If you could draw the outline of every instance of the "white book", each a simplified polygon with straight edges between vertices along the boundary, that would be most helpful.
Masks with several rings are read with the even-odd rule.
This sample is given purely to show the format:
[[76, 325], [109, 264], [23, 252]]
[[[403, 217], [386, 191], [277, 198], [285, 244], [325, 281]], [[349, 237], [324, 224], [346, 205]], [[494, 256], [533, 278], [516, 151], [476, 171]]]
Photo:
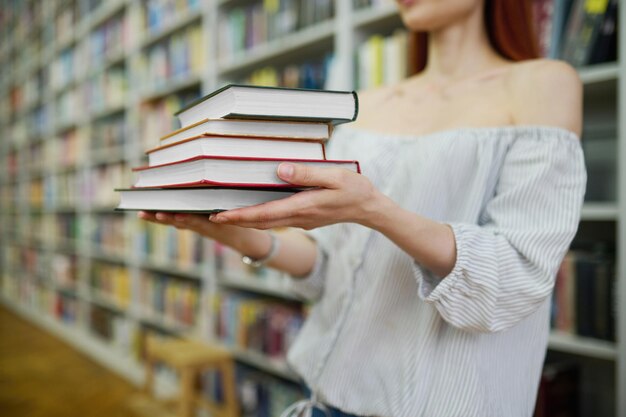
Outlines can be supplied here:
[[132, 169], [136, 174], [136, 180], [133, 187], [165, 187], [188, 186], [254, 187], [294, 187], [277, 177], [277, 167], [284, 162], [290, 162], [323, 168], [334, 167], [348, 169], [354, 172], [360, 172], [358, 161], [322, 160], [283, 159], [200, 156], [179, 162], [161, 165], [141, 167]]
[[225, 119], [205, 119], [186, 127], [175, 131], [170, 134], [160, 138], [160, 146], [171, 144], [194, 137], [205, 135], [223, 135], [265, 137], [322, 140], [328, 140], [331, 134], [332, 125], [321, 122], [273, 121], [267, 120], [247, 120]]
[[216, 136], [203, 135], [198, 137], [188, 139], [172, 144], [163, 146], [147, 151], [149, 166], [162, 165], [189, 159], [199, 156], [220, 156], [262, 158], [276, 158], [321, 160], [325, 159], [324, 144], [320, 141], [238, 137]]
[[118, 189], [120, 200], [117, 210], [133, 210], [187, 212], [214, 212], [251, 206], [289, 197], [298, 191], [291, 189], [281, 189], [269, 190], [265, 189], [225, 188], [189, 188], [149, 189]]
[[355, 92], [288, 88], [251, 86], [231, 84], [197, 100], [176, 113], [183, 128], [205, 119], [210, 118], [259, 119], [280, 120], [322, 121], [334, 124], [344, 123], [355, 120], [358, 112], [358, 99]]

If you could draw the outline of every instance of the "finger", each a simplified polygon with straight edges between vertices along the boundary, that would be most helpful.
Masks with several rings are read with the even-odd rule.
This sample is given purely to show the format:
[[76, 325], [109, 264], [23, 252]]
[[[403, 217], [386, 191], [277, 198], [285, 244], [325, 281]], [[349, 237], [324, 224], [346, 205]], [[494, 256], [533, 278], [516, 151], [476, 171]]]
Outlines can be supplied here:
[[137, 213], [137, 217], [143, 220], [150, 221], [155, 221], [155, 214], [154, 212], [144, 211], [140, 211]]
[[256, 224], [262, 224], [292, 217], [315, 205], [319, 198], [320, 193], [326, 192], [323, 190], [313, 190], [309, 191], [301, 192], [286, 198], [248, 207], [221, 212], [210, 216], [210, 220], [215, 223], [222, 224], [234, 224], [239, 225], [255, 223]]
[[138, 214], [138, 217], [143, 220], [151, 222], [157, 224], [169, 225], [169, 223], [165, 222], [162, 221], [157, 218], [157, 213], [155, 212], [140, 211]]
[[285, 181], [295, 185], [306, 186], [313, 186], [332, 189], [339, 188], [343, 181], [348, 170], [340, 168], [324, 168], [308, 166], [300, 164], [282, 163], [278, 166], [277, 175]]
[[250, 221], [233, 223], [236, 227], [249, 228], [261, 230], [275, 229], [278, 228], [293, 227], [291, 226], [299, 227], [298, 217], [291, 218], [284, 218], [276, 220], [264, 222], [258, 222]]
[[189, 228], [198, 231], [205, 230], [209, 230], [217, 226], [209, 220], [209, 216], [205, 215], [192, 214], [184, 213], [178, 213], [174, 215], [174, 221], [181, 227]]

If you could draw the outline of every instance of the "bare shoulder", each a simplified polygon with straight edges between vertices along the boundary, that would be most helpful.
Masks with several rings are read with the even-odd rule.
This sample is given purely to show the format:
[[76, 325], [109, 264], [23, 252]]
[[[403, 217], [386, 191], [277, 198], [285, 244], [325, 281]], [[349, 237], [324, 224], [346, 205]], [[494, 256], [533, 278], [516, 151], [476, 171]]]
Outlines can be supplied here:
[[523, 125], [545, 125], [559, 127], [572, 131], [580, 135], [582, 127], [582, 86], [579, 76], [575, 69], [565, 62], [545, 59], [539, 59], [514, 64], [508, 76], [508, 83], [510, 91], [512, 104], [512, 115], [516, 124]]

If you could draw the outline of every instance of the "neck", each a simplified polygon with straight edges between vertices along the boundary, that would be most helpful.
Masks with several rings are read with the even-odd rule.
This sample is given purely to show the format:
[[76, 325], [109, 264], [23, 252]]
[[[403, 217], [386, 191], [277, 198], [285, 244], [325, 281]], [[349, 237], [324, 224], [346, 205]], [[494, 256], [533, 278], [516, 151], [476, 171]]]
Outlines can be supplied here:
[[497, 54], [490, 44], [484, 22], [482, 10], [478, 7], [474, 12], [452, 24], [440, 29], [429, 32], [428, 39], [428, 50], [427, 65], [423, 74], [431, 79], [443, 81], [452, 81], [466, 78], [503, 64], [506, 60]]

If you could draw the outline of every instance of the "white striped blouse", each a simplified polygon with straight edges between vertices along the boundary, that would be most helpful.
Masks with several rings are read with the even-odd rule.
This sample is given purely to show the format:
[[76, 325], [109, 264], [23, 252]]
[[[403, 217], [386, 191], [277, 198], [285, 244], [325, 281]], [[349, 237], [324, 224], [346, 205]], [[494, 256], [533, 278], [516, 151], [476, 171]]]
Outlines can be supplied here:
[[287, 357], [290, 364], [322, 402], [349, 413], [365, 416], [412, 417], [528, 416], [532, 414], [549, 333], [549, 307], [556, 271], [577, 229], [587, 179], [580, 141], [574, 133], [556, 127], [530, 126], [509, 126], [505, 127], [456, 129], [420, 136], [385, 135], [348, 127], [337, 128], [329, 147], [329, 157], [360, 160], [363, 173], [380, 190], [405, 209], [452, 226], [457, 246], [456, 264], [449, 275], [441, 279], [422, 267], [382, 234], [357, 224], [339, 224], [311, 231], [320, 248], [314, 270], [304, 280], [293, 280], [293, 290], [305, 298], [317, 301]]

